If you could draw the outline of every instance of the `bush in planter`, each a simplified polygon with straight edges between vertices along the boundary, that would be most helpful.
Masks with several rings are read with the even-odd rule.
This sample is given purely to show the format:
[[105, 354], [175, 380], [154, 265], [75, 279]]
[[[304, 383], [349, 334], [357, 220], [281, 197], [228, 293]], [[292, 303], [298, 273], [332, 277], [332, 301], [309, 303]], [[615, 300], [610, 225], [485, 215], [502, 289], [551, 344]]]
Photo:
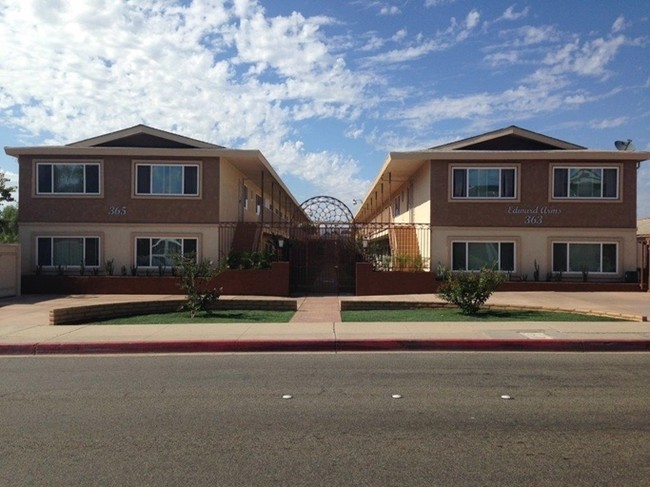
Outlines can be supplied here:
[[481, 307], [501, 283], [505, 281], [506, 276], [489, 268], [484, 268], [477, 272], [473, 272], [449, 273], [447, 280], [438, 288], [438, 293], [442, 299], [458, 306], [464, 314], [472, 315], [477, 314]]
[[182, 256], [178, 256], [176, 260], [177, 272], [180, 277], [179, 286], [186, 293], [186, 302], [182, 308], [190, 312], [190, 317], [194, 318], [199, 311], [208, 312], [220, 296], [221, 289], [209, 288], [210, 281], [218, 273], [213, 267], [211, 261], [205, 259], [198, 261], [195, 254], [191, 253]]

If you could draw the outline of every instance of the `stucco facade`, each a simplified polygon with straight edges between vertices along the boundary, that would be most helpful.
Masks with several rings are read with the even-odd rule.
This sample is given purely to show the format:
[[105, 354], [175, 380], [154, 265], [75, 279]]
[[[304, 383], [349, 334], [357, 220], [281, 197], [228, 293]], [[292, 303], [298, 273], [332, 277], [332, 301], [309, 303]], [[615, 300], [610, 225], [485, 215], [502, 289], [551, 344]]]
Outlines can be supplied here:
[[285, 222], [293, 219], [299, 223], [307, 220], [298, 203], [260, 152], [253, 150], [233, 150], [141, 125], [64, 146], [6, 148], [6, 153], [18, 158], [20, 189], [19, 236], [22, 252], [21, 273], [28, 274], [39, 272], [60, 272], [71, 273], [105, 271], [106, 261], [111, 261], [116, 275], [136, 267], [143, 271], [154, 272], [170, 265], [172, 252], [195, 252], [198, 258], [223, 259], [228, 251], [238, 224], [246, 222]]
[[636, 236], [637, 166], [650, 157], [648, 152], [596, 151], [513, 126], [424, 151], [391, 153], [355, 216], [356, 221], [364, 223], [389, 222], [427, 226], [430, 232], [425, 239], [419, 231], [420, 255], [430, 260], [429, 269], [434, 270], [439, 266], [458, 271], [476, 270], [482, 265], [491, 265], [520, 279], [588, 278], [592, 280], [623, 280], [638, 268]]

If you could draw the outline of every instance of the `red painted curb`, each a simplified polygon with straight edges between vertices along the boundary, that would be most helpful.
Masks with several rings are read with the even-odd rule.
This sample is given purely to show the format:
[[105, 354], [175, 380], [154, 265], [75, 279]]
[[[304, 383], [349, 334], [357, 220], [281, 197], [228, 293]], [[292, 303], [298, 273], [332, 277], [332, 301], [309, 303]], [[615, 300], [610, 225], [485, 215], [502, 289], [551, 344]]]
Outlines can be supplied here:
[[121, 354], [144, 353], [201, 353], [246, 352], [269, 352], [280, 351], [284, 352], [301, 351], [313, 352], [322, 351], [335, 351], [335, 345], [333, 341], [314, 340], [277, 341], [265, 340], [254, 340], [250, 341], [180, 341], [158, 342], [114, 342], [92, 343], [56, 343], [36, 344], [34, 354]]
[[0, 355], [31, 355], [35, 354], [36, 344], [31, 343], [29, 344], [0, 344]]
[[337, 351], [468, 351], [487, 352], [491, 351], [570, 352], [602, 352], [606, 351], [619, 352], [645, 352], [650, 351], [650, 340], [581, 340], [559, 339], [546, 340], [492, 339], [473, 340], [469, 339], [436, 339], [432, 340], [342, 340], [337, 343]]
[[338, 340], [285, 340], [281, 341], [265, 340], [237, 341], [189, 341], [143, 342], [49, 343], [37, 344], [0, 344], [0, 355], [52, 355], [75, 354], [199, 353], [270, 352], [349, 352], [408, 351], [458, 351], [493, 352], [516, 351], [543, 352], [650, 352], [650, 340], [571, 340], [555, 339], [551, 340], [489, 339], [478, 340], [466, 339], [443, 339], [439, 340]]

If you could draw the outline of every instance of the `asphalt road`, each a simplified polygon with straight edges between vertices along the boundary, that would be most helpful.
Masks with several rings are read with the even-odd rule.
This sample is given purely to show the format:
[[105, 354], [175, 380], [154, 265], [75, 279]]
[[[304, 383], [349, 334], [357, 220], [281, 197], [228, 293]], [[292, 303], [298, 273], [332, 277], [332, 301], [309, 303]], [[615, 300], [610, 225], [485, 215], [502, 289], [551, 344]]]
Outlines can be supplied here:
[[0, 485], [230, 485], [507, 486], [583, 485], [650, 486], [650, 354], [433, 353], [379, 354], [310, 354], [304, 354], [0, 358]]

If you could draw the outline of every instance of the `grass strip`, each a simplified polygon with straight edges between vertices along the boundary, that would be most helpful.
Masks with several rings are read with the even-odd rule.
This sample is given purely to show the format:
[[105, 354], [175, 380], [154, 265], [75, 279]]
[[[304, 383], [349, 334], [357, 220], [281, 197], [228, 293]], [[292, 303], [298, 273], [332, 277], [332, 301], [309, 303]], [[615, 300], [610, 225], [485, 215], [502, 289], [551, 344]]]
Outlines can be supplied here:
[[487, 309], [480, 311], [477, 315], [471, 316], [462, 314], [458, 308], [422, 308], [418, 309], [406, 309], [356, 310], [342, 311], [342, 322], [424, 322], [429, 321], [433, 322], [446, 321], [482, 322], [497, 321], [544, 321], [548, 322], [559, 321], [628, 321], [623, 319], [574, 313], [545, 311], [509, 309]]
[[128, 317], [116, 318], [95, 323], [104, 325], [111, 324], [117, 325], [130, 324], [141, 325], [148, 324], [209, 323], [288, 323], [294, 314], [294, 311], [250, 310], [216, 310], [210, 313], [199, 313], [195, 318], [191, 319], [188, 312], [179, 312], [155, 314], [139, 315]]

